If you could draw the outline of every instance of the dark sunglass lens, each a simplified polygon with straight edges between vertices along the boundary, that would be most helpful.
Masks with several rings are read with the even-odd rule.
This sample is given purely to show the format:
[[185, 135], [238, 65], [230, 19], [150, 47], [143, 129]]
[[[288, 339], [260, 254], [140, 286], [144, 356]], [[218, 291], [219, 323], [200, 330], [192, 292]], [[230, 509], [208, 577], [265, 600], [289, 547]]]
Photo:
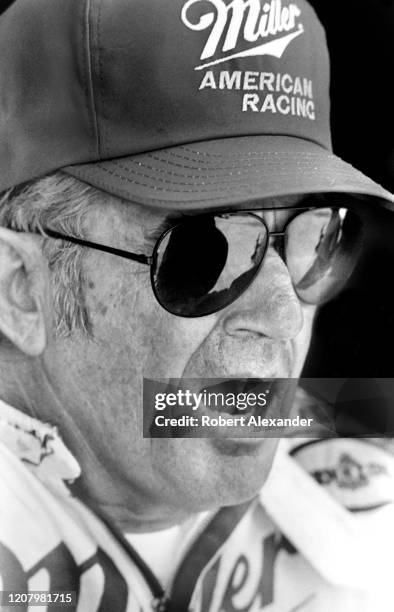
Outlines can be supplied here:
[[342, 289], [355, 269], [363, 244], [364, 234], [362, 221], [356, 213], [346, 208], [321, 208], [305, 212], [297, 216], [287, 227], [285, 256], [287, 265], [297, 294], [304, 302], [316, 304], [321, 303], [331, 298]]
[[266, 244], [266, 230], [260, 220], [250, 214], [227, 214], [229, 215], [205, 216], [186, 221], [169, 231], [162, 239], [157, 248], [153, 277], [156, 294], [161, 304], [172, 313], [181, 316], [189, 317], [206, 315], [219, 310], [232, 302], [243, 292], [253, 279], [262, 260]]

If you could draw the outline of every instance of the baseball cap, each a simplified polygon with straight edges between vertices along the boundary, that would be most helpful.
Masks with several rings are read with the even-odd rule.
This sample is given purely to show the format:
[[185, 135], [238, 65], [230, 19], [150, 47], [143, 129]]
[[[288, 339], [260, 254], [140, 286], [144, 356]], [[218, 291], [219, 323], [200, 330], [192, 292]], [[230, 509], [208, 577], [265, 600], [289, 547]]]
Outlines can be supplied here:
[[311, 6], [303, 0], [16, 0], [0, 18], [0, 191], [60, 169], [81, 180], [127, 200], [156, 207], [193, 209], [256, 205], [264, 198], [301, 193], [334, 192], [370, 195], [387, 205], [394, 204], [391, 194], [332, 153], [329, 119], [329, 60], [324, 31]]

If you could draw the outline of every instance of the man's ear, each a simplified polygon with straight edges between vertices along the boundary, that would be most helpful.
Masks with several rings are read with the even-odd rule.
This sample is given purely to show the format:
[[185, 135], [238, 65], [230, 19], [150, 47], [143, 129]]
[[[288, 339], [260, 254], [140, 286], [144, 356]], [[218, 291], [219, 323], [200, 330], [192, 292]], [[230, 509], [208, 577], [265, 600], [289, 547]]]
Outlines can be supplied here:
[[47, 339], [46, 324], [46, 315], [49, 303], [48, 296], [48, 275], [40, 247], [40, 238], [31, 234], [16, 232], [0, 227], [0, 333], [7, 337], [13, 344], [27, 355], [32, 356], [38, 356], [44, 351]]

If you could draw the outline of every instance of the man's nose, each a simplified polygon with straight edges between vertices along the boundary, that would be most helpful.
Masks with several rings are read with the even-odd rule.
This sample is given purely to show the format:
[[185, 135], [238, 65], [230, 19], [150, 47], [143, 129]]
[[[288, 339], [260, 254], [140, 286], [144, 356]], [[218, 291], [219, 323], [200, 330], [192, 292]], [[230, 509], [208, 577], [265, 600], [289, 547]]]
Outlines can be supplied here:
[[238, 300], [227, 309], [223, 325], [226, 332], [231, 335], [244, 335], [253, 334], [278, 339], [292, 339], [301, 331], [303, 324], [303, 313], [300, 302], [294, 290], [286, 265], [275, 250], [270, 247], [264, 260], [263, 265], [253, 283]]

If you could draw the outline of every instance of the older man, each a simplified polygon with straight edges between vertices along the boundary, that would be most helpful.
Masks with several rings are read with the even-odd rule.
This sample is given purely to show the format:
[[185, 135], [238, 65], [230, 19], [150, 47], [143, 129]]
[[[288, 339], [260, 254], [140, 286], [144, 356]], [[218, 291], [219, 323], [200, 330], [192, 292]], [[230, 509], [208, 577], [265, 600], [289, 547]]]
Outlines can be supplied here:
[[[1, 455], [2, 469], [1, 573], [4, 605], [76, 606], [79, 611], [111, 610], [243, 610], [338, 609], [351, 600], [359, 609], [378, 609], [353, 579], [340, 581], [308, 549], [297, 554], [256, 498], [269, 473], [277, 446], [276, 438], [212, 436], [204, 439], [145, 438], [142, 429], [143, 378], [298, 378], [307, 354], [316, 307], [341, 289], [352, 272], [365, 239], [369, 209], [393, 206], [391, 195], [330, 153], [327, 53], [321, 26], [307, 3], [178, 0], [155, 2], [143, 0], [16, 0], [0, 19], [0, 188], [3, 193], [0, 206]], [[290, 399], [278, 392], [277, 406], [280, 411]], [[303, 482], [301, 467], [289, 483]], [[265, 503], [276, 513], [274, 492]], [[274, 559], [281, 559], [274, 579]]]

